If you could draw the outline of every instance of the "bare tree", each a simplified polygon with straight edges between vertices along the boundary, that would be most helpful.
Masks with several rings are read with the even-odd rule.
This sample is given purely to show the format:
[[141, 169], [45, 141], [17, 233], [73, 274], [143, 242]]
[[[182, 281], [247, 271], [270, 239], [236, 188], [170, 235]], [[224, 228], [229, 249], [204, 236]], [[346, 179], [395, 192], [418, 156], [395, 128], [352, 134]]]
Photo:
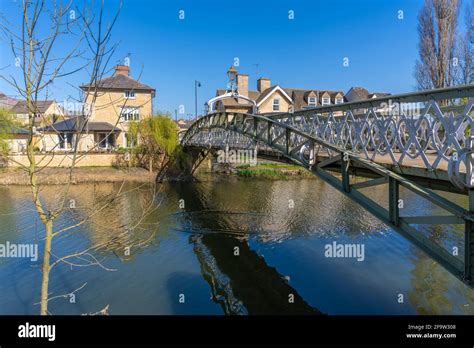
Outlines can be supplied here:
[[459, 63], [456, 76], [456, 84], [469, 84], [474, 83], [474, 0], [472, 0], [466, 5], [465, 22], [465, 31], [461, 35], [457, 49], [457, 55], [459, 58]]
[[418, 88], [422, 90], [427, 89], [447, 87], [453, 85], [455, 77], [455, 73], [453, 65], [455, 55], [456, 39], [456, 31], [459, 12], [459, 0], [425, 0], [424, 5], [419, 15], [419, 23], [418, 27], [419, 39], [419, 59], [416, 64], [415, 71], [415, 76], [418, 84]]
[[[121, 5], [106, 25], [104, 17], [104, 0], [98, 4], [85, 2], [80, 7], [71, 1], [23, 0], [19, 5], [21, 12], [21, 25], [17, 28], [4, 16], [0, 23], [0, 27], [9, 44], [16, 63], [21, 72], [21, 82], [11, 75], [0, 77], [11, 86], [25, 99], [28, 111], [28, 138], [26, 150], [28, 164], [17, 163], [28, 175], [33, 202], [44, 228], [44, 242], [40, 302], [40, 314], [49, 315], [48, 304], [50, 300], [63, 297], [67, 295], [50, 296], [49, 289], [50, 273], [53, 268], [62, 263], [72, 267], [80, 267], [96, 265], [109, 270], [93, 252], [107, 248], [118, 240], [126, 238], [129, 233], [141, 228], [143, 220], [156, 209], [155, 196], [157, 192], [155, 185], [150, 189], [151, 193], [144, 201], [139, 202], [140, 213], [132, 220], [120, 225], [122, 232], [93, 244], [89, 248], [66, 255], [60, 255], [52, 249], [52, 239], [75, 231], [83, 225], [91, 221], [123, 197], [127, 192], [122, 185], [118, 191], [100, 198], [84, 206], [71, 205], [70, 195], [73, 173], [78, 161], [87, 154], [79, 149], [80, 140], [87, 132], [87, 123], [99, 92], [99, 83], [102, 77], [107, 71], [108, 64], [117, 46], [110, 44], [112, 30], [120, 12]], [[53, 149], [45, 154], [39, 154], [35, 148], [39, 137], [38, 128], [43, 122], [45, 117], [38, 108], [38, 98], [47, 97], [56, 80], [84, 70], [90, 78], [82, 102], [82, 116], [76, 119], [76, 124], [73, 147], [68, 156], [71, 160], [67, 184], [62, 186], [54, 201], [50, 202], [43, 196], [38, 174], [48, 166], [56, 155]], [[81, 211], [80, 219], [69, 226], [54, 226], [57, 220], [66, 210], [75, 209]], [[61, 39], [65, 42], [62, 46], [58, 44]], [[83, 285], [71, 293], [83, 289]], [[121, 115], [116, 115], [118, 124]], [[151, 237], [146, 237], [144, 243]], [[114, 104], [118, 101], [110, 100]]]

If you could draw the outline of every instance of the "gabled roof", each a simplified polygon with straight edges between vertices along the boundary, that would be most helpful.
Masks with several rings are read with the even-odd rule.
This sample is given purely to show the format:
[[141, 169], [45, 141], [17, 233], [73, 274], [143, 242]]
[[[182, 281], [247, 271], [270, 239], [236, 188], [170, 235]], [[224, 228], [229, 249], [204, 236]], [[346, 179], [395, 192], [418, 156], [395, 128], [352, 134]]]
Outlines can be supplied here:
[[[114, 76], [108, 77], [101, 80], [96, 83], [98, 89], [111, 89], [126, 90], [147, 91], [151, 91], [154, 95], [155, 89], [132, 78], [128, 76], [121, 74], [115, 74]], [[90, 88], [94, 88], [95, 85], [85, 84], [80, 86], [81, 89], [85, 91]]]
[[389, 96], [390, 94], [391, 93], [378, 92], [368, 93], [368, 98], [379, 97]]
[[387, 96], [391, 94], [390, 93], [382, 92], [370, 92], [366, 89], [362, 87], [353, 87], [349, 90], [348, 94], [351, 90], [354, 91], [359, 98], [359, 100], [365, 100], [373, 98], [374, 96], [379, 97]]
[[278, 91], [291, 102], [293, 102], [293, 101], [290, 95], [283, 89], [278, 85], [277, 85], [270, 87], [263, 91], [256, 100], [257, 106], [261, 105], [271, 94], [277, 91]]
[[[12, 107], [11, 112], [17, 114], [28, 114], [29, 112], [27, 105], [26, 100], [20, 100]], [[32, 110], [32, 111], [36, 111], [40, 113], [45, 113], [50, 106], [55, 103], [55, 101], [49, 100], [46, 100], [42, 101], [38, 101], [34, 102], [36, 110]]]

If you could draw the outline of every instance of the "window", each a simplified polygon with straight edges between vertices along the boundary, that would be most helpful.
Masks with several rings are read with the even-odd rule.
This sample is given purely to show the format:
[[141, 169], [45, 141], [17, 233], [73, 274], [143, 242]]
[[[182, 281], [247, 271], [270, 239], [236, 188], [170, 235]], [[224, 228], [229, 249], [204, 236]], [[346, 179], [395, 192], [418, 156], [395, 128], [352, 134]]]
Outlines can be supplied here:
[[125, 146], [128, 148], [134, 148], [132, 147], [136, 146], [136, 140], [133, 134], [131, 133], [125, 133]]
[[97, 139], [98, 147], [101, 149], [115, 148], [115, 138], [114, 134], [106, 133], [98, 133], [97, 135]]
[[132, 90], [128, 90], [124, 92], [124, 97], [128, 99], [135, 99], [135, 92]]
[[273, 111], [279, 111], [280, 109], [280, 99], [273, 99]]
[[72, 144], [73, 134], [71, 133], [60, 133], [58, 134], [59, 142], [59, 149], [62, 150], [67, 150], [72, 149]]
[[322, 100], [322, 105], [330, 105], [330, 98], [328, 97], [323, 97]]
[[123, 107], [121, 113], [121, 119], [124, 121], [131, 121], [140, 120], [140, 115], [139, 111], [140, 111], [138, 107]]
[[335, 103], [338, 104], [342, 104], [344, 102], [343, 99], [344, 98], [336, 98]]
[[308, 100], [308, 106], [311, 107], [315, 107], [316, 105], [316, 97], [309, 97]]

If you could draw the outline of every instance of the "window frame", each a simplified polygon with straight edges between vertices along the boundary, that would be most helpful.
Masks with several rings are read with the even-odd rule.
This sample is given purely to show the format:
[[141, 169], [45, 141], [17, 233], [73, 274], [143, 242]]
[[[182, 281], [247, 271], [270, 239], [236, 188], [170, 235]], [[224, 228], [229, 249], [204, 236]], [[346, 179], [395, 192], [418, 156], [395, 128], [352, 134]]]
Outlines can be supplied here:
[[65, 151], [72, 150], [73, 146], [73, 134], [71, 133], [65, 132], [62, 132], [58, 133], [58, 149], [62, 151]]
[[[136, 98], [135, 93], [135, 91], [133, 90], [125, 90], [124, 93], [124, 98], [127, 99], [134, 99]], [[129, 94], [127, 97], [127, 93]]]
[[[103, 150], [114, 149], [116, 146], [116, 139], [114, 133], [108, 132], [97, 132], [98, 138], [97, 143], [97, 147], [99, 150]], [[105, 137], [101, 140], [99, 140], [102, 135]]]
[[[272, 110], [273, 112], [278, 111], [280, 111], [280, 98], [273, 98], [272, 106]], [[275, 110], [275, 105], [278, 108], [276, 109]]]
[[[140, 121], [141, 117], [140, 116], [140, 108], [138, 107], [128, 106], [124, 106], [121, 108], [120, 117], [121, 121], [126, 122], [136, 121]], [[137, 111], [135, 112], [131, 112], [131, 110]], [[128, 116], [130, 115], [134, 115], [132, 117]], [[127, 109], [127, 112], [123, 111]]]
[[[330, 97], [323, 97], [322, 100], [322, 104], [321, 104], [322, 106], [331, 105], [331, 102]], [[327, 102], [324, 101], [326, 100]]]
[[[316, 107], [317, 105], [317, 98], [315, 97], [308, 97], [308, 107]], [[314, 100], [314, 102], [311, 102], [311, 100]]]

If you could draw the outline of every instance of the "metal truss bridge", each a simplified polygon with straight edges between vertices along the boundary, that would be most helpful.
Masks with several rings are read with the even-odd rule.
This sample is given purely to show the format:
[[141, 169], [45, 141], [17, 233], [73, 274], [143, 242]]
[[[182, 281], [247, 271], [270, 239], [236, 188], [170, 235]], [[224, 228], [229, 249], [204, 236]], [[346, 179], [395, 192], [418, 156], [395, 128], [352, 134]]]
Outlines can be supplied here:
[[[474, 84], [435, 90], [396, 95], [357, 102], [311, 108], [300, 111], [266, 115], [217, 112], [200, 117], [187, 131], [181, 142], [184, 147], [211, 148], [258, 149], [259, 153], [274, 154], [301, 165], [362, 206], [425, 252], [458, 278], [472, 286], [474, 282], [474, 127]], [[423, 225], [450, 225], [454, 228], [464, 229], [464, 245], [460, 246], [458, 254], [435, 242], [425, 235], [421, 229]], [[445, 213], [434, 216], [413, 216], [405, 213], [400, 204], [400, 191], [401, 187], [430, 202]], [[467, 195], [467, 203], [463, 206], [453, 203], [432, 189], [456, 192]], [[370, 197], [372, 190], [365, 189], [388, 184], [386, 202], [381, 204]], [[367, 177], [368, 181], [353, 180], [350, 174]]]

